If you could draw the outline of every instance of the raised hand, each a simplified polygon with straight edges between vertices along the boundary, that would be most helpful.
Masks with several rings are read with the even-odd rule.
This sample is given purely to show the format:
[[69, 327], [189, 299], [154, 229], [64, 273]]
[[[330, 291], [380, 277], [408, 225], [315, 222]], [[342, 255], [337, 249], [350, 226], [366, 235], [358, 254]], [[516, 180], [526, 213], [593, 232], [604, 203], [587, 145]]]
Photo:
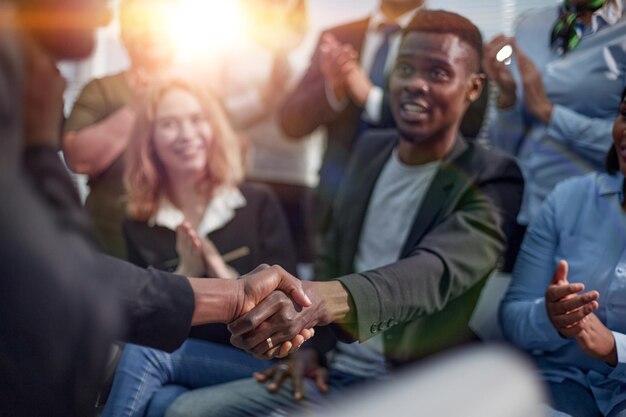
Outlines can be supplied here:
[[499, 35], [484, 46], [483, 63], [483, 68], [489, 79], [496, 83], [499, 90], [498, 107], [503, 108], [507, 108], [513, 106], [516, 102], [516, 83], [510, 70], [505, 63], [496, 59], [498, 52], [507, 45], [514, 45], [514, 39], [503, 35]]
[[203, 258], [203, 251], [201, 239], [193, 229], [188, 222], [184, 222], [176, 228], [176, 250], [179, 256], [179, 264], [176, 273], [188, 276], [204, 276], [208, 274], [205, 266], [205, 262]]
[[349, 72], [352, 70], [354, 61], [358, 59], [358, 54], [351, 45], [342, 44], [331, 34], [325, 34], [322, 39], [320, 47], [320, 69], [326, 81], [332, 85], [335, 95], [340, 101], [346, 98], [347, 93], [345, 79]]
[[368, 97], [373, 85], [367, 74], [363, 70], [358, 61], [354, 58], [351, 62], [345, 66], [349, 69], [345, 77], [345, 84], [347, 92], [352, 102], [356, 105], [361, 108], [365, 107]]
[[520, 48], [514, 47], [514, 53], [516, 54], [517, 64], [521, 77], [524, 94], [524, 102], [526, 110], [545, 123], [548, 123], [552, 114], [553, 108], [552, 102], [547, 98], [541, 74], [533, 62]]
[[591, 357], [597, 359], [604, 361], [613, 366], [617, 365], [617, 353], [614, 335], [600, 320], [594, 313], [589, 314], [580, 321], [578, 326], [580, 330], [575, 337], [581, 350]]
[[290, 378], [292, 381], [293, 393], [295, 400], [301, 400], [304, 396], [304, 381], [306, 377], [313, 379], [319, 391], [325, 394], [329, 391], [328, 382], [328, 369], [320, 364], [320, 362], [317, 352], [313, 349], [307, 348], [301, 350], [282, 362], [260, 372], [255, 372], [253, 376], [258, 382], [263, 383], [267, 382], [266, 388], [270, 392], [275, 392], [280, 389], [284, 382]]
[[554, 274], [552, 282], [548, 287], [545, 294], [545, 300], [548, 316], [555, 329], [562, 335], [566, 337], [574, 337], [579, 334], [582, 329], [581, 324], [581, 320], [595, 311], [598, 307], [599, 292], [595, 291], [591, 291], [581, 294], [577, 294], [584, 290], [584, 285], [581, 283], [574, 283], [570, 284], [567, 280], [568, 269], [568, 265], [565, 260], [561, 260], [558, 264]]

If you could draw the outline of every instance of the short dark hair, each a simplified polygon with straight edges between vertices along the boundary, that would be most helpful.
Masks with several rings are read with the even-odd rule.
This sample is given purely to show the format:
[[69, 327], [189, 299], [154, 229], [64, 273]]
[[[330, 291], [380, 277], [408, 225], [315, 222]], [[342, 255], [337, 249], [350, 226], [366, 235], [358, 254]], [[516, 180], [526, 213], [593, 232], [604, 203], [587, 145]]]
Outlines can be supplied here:
[[403, 36], [411, 32], [421, 32], [445, 34], [451, 34], [456, 36], [462, 41], [466, 43], [476, 53], [476, 70], [480, 72], [483, 53], [483, 40], [480, 30], [468, 19], [456, 13], [443, 10], [437, 10], [421, 9], [413, 18], [403, 32]]
[[[613, 142], [610, 147], [607, 155], [605, 167], [607, 172], [612, 175], [614, 175], [620, 171], [619, 161], [616, 149]], [[622, 101], [623, 102], [626, 97], [626, 88], [622, 94], [620, 105]]]

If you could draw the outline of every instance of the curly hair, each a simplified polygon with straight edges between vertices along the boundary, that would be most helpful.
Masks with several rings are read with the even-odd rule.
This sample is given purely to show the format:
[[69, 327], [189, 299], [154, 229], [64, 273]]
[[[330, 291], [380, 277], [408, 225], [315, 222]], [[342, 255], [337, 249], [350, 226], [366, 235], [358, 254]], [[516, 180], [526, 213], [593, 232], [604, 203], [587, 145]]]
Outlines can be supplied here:
[[137, 220], [145, 221], [154, 216], [163, 197], [166, 197], [166, 170], [156, 153], [154, 142], [155, 120], [156, 107], [167, 92], [177, 89], [184, 90], [197, 98], [215, 133], [210, 145], [207, 149], [207, 161], [204, 175], [198, 185], [200, 191], [211, 195], [222, 185], [237, 185], [242, 181], [244, 174], [242, 148], [241, 140], [234, 132], [216, 98], [211, 95], [199, 94], [200, 90], [181, 80], [175, 79], [158, 85], [149, 95], [137, 117], [130, 142], [126, 154], [124, 181], [128, 194], [127, 212], [130, 217]]

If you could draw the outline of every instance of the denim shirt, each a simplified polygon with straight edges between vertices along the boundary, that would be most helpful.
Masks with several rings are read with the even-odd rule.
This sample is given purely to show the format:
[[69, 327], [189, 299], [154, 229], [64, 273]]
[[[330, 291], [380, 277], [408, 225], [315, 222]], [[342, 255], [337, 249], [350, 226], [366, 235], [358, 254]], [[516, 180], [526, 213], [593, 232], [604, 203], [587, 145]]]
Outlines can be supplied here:
[[515, 34], [517, 44], [535, 64], [541, 73], [547, 97], [554, 105], [552, 116], [547, 125], [533, 116], [524, 107], [524, 95], [514, 56], [510, 67], [517, 82], [517, 102], [512, 108], [497, 110], [489, 126], [489, 137], [492, 144], [517, 158], [525, 178], [525, 194], [518, 220], [522, 224], [528, 224], [539, 210], [541, 203], [558, 182], [569, 177], [586, 174], [594, 170], [602, 170], [604, 159], [611, 142], [611, 132], [614, 119], [617, 115], [622, 92], [626, 86], [626, 21], [622, 20], [612, 26], [601, 16], [595, 16], [594, 24], [587, 27], [579, 44], [574, 50], [564, 55], [559, 55], [550, 45], [550, 35], [561, 6], [551, 6], [521, 15]]
[[[512, 283], [500, 307], [500, 321], [505, 337], [521, 348], [533, 353], [545, 378], [550, 381], [559, 382], [566, 378], [573, 380], [591, 389], [599, 408], [606, 415], [614, 405], [626, 399], [626, 214], [621, 208], [623, 176], [593, 173], [585, 176], [570, 179], [560, 183], [547, 198], [528, 229], [514, 269]], [[619, 364], [615, 367], [586, 355], [579, 347], [575, 339], [565, 338], [558, 333], [549, 320], [546, 310], [544, 296], [559, 259], [565, 259], [569, 265], [568, 282], [583, 283], [586, 291], [595, 290], [599, 291], [599, 308], [595, 314], [614, 334]]]

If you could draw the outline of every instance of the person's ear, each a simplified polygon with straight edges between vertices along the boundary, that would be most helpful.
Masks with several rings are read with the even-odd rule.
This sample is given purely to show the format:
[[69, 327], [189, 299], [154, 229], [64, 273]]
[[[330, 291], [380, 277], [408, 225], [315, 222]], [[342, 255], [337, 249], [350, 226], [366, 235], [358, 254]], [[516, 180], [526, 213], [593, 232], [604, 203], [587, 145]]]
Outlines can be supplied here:
[[485, 75], [482, 73], [474, 73], [469, 76], [468, 82], [468, 86], [466, 96], [467, 100], [471, 103], [479, 99], [483, 88], [486, 81]]

